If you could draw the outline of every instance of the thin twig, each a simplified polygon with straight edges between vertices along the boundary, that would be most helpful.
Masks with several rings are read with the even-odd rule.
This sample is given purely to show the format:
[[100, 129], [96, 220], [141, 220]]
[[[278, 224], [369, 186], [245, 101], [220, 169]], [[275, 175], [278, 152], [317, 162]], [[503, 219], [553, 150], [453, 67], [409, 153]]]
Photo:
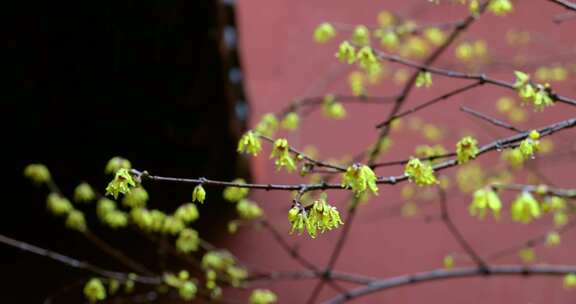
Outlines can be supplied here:
[[443, 222], [453, 237], [472, 260], [476, 263], [478, 267], [484, 269], [488, 267], [487, 263], [485, 262], [470, 244], [463, 235], [453, 221], [447, 204], [447, 200], [445, 191], [440, 187], [438, 187], [438, 191], [440, 202], [441, 214], [441, 218]]
[[141, 274], [153, 275], [153, 272], [138, 262], [127, 256], [121, 251], [113, 247], [90, 231], [88, 231], [83, 234], [87, 237], [86, 238], [101, 250], [122, 263], [128, 267], [132, 270]]
[[540, 194], [540, 195], [555, 196], [572, 199], [572, 198], [576, 198], [576, 189], [567, 189], [551, 188], [544, 185], [537, 185], [515, 184], [494, 184], [490, 187], [497, 189], [509, 190], [514, 191], [523, 191], [534, 192]]
[[511, 125], [494, 118], [490, 117], [487, 115], [471, 109], [467, 107], [461, 105], [460, 110], [466, 113], [470, 114], [474, 116], [490, 123], [497, 126], [508, 129], [509, 130], [520, 133], [525, 131]]
[[[279, 233], [275, 227], [266, 220], [261, 220], [262, 226], [268, 230], [276, 241], [284, 250], [288, 254], [296, 261], [309, 270], [316, 274], [320, 274], [320, 277], [322, 272], [316, 266], [301, 255], [296, 249], [289, 245], [283, 236]], [[336, 290], [341, 292], [346, 290], [334, 282], [333, 282], [331, 282], [331, 286]]]
[[[518, 251], [524, 248], [530, 247], [531, 248], [535, 247], [538, 245], [546, 242], [548, 236], [548, 232], [524, 241], [520, 244], [512, 246], [507, 248], [501, 249], [490, 254], [486, 255], [486, 260], [493, 261], [509, 255], [518, 253]], [[555, 231], [560, 235], [564, 234], [573, 229], [576, 228], [576, 221], [572, 221], [566, 225], [561, 228]]]
[[399, 114], [395, 115], [381, 124], [379, 124], [379, 127], [390, 124], [394, 120], [414, 113], [418, 111], [428, 107], [436, 104], [441, 101], [446, 100], [453, 96], [467, 91], [482, 85], [484, 83], [479, 81], [474, 83], [466, 85], [460, 88], [451, 91], [437, 97], [421, 104], [411, 109], [405, 111]]
[[560, 0], [549, 0], [547, 1], [555, 3], [569, 10], [576, 11], [576, 3], [568, 2], [570, 1]]

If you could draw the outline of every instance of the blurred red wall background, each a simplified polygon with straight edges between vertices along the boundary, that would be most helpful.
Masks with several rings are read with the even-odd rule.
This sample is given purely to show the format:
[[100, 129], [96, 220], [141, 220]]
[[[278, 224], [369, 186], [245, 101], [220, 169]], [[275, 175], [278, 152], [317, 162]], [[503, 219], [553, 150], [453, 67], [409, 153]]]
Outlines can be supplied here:
[[[382, 9], [404, 14], [423, 24], [460, 20], [467, 11], [456, 5], [435, 6], [424, 0], [399, 1], [293, 0], [251, 0], [238, 2], [238, 11], [242, 55], [251, 107], [252, 126], [264, 113], [278, 111], [296, 97], [322, 95], [326, 93], [347, 93], [346, 73], [341, 73], [323, 90], [311, 89], [320, 81], [344, 66], [333, 57], [338, 43], [349, 36], [345, 33], [327, 45], [317, 45], [312, 38], [312, 32], [319, 23], [327, 21], [349, 24], [376, 25], [376, 16]], [[424, 221], [426, 215], [438, 215], [438, 205], [434, 204], [422, 211], [422, 216], [408, 219], [397, 216], [387, 216], [390, 206], [401, 206], [400, 186], [380, 186], [380, 195], [361, 207], [336, 269], [382, 278], [441, 267], [445, 254], [464, 254], [441, 221]], [[510, 63], [519, 52], [525, 53], [528, 63], [535, 58], [551, 58], [550, 63], [569, 63], [575, 48], [573, 32], [575, 21], [557, 25], [551, 20], [564, 10], [546, 1], [515, 1], [515, 12], [507, 17], [483, 16], [462, 38], [487, 40], [492, 58], [498, 62]], [[576, 293], [563, 290], [561, 278], [498, 278], [449, 280], [399, 288], [358, 299], [353, 303], [575, 303]], [[320, 159], [354, 154], [369, 145], [378, 136], [374, 125], [386, 118], [391, 105], [347, 105], [348, 117], [342, 122], [324, 119], [318, 110], [302, 121], [298, 133], [281, 133], [298, 149], [314, 143], [320, 150]], [[472, 131], [482, 144], [511, 133], [481, 122], [458, 110], [461, 105], [498, 117], [494, 105], [500, 96], [514, 96], [511, 92], [499, 88], [483, 87], [452, 98], [419, 114], [425, 121], [439, 125], [445, 130], [444, 145], [451, 148], [465, 131]], [[471, 198], [456, 191], [450, 197], [449, 204], [457, 225], [479, 253], [485, 255], [506, 247], [517, 245], [526, 239], [548, 231], [552, 226], [550, 218], [542, 219], [530, 225], [513, 224], [507, 219], [497, 222], [491, 220], [479, 221], [469, 216], [467, 210]], [[281, 192], [253, 192], [252, 197], [263, 206], [269, 216], [292, 243], [298, 244], [302, 254], [322, 268], [327, 262], [341, 229], [324, 234], [313, 240], [307, 236], [288, 235], [289, 225], [285, 215], [292, 202], [290, 194]], [[242, 229], [233, 241], [234, 253], [248, 264], [264, 271], [302, 269], [275, 242], [264, 230]], [[275, 290], [280, 295], [280, 303], [304, 303], [315, 285], [315, 279], [257, 285]], [[538, 263], [575, 263], [576, 246], [573, 241], [576, 233], [564, 234], [562, 246], [558, 248], [537, 247], [536, 251]], [[541, 170], [557, 187], [574, 187], [574, 162], [541, 159]], [[277, 173], [266, 151], [253, 161], [256, 182], [279, 183], [298, 182], [299, 178]], [[402, 131], [393, 134], [394, 146], [381, 160], [406, 159], [423, 140], [413, 133]], [[435, 76], [433, 89], [416, 89], [405, 105], [406, 109], [460, 86], [465, 83]], [[553, 109], [534, 115], [521, 127], [540, 126], [573, 116], [573, 109], [557, 104]], [[506, 43], [506, 33], [508, 29], [533, 32], [533, 43], [523, 48], [510, 48]], [[381, 84], [370, 88], [370, 95], [380, 96], [396, 94], [401, 89], [388, 79]], [[504, 66], [487, 70], [492, 77], [509, 81], [513, 79], [513, 66]], [[567, 131], [555, 138], [556, 149], [573, 147], [574, 131]], [[576, 96], [576, 87], [573, 80], [555, 86], [563, 95]], [[453, 49], [449, 49], [437, 62], [440, 67], [454, 61]], [[400, 175], [403, 167], [388, 167], [378, 171], [379, 175]], [[341, 193], [329, 192], [330, 201], [344, 211]], [[521, 263], [516, 253], [493, 262], [497, 264]], [[496, 163], [497, 151], [481, 157], [481, 163], [488, 166]], [[324, 287], [320, 300], [328, 299], [335, 292], [329, 287]], [[456, 265], [472, 265], [468, 260], [458, 259]], [[453, 177], [455, 170], [450, 169], [446, 174]]]

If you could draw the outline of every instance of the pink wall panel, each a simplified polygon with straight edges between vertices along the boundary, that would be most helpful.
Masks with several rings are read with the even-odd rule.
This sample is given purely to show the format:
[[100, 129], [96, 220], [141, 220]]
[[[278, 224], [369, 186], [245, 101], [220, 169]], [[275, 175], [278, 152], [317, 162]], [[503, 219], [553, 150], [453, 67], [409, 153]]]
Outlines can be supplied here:
[[[377, 13], [383, 9], [414, 15], [414, 9], [432, 7], [424, 0], [401, 1], [335, 0], [246, 0], [239, 3], [239, 17], [243, 63], [247, 76], [246, 84], [252, 107], [251, 118], [254, 124], [263, 113], [277, 111], [299, 96], [318, 96], [327, 92], [348, 93], [344, 74], [336, 77], [327, 89], [315, 90], [315, 83], [345, 67], [333, 57], [338, 41], [321, 46], [312, 41], [312, 30], [322, 21], [375, 25]], [[441, 267], [442, 259], [448, 253], [464, 253], [439, 221], [426, 222], [422, 217], [411, 219], [386, 216], [389, 207], [402, 204], [398, 187], [381, 186], [379, 196], [360, 208], [346, 247], [336, 267], [340, 271], [355, 272], [377, 277], [386, 277]], [[353, 303], [576, 303], [576, 293], [562, 290], [561, 278], [476, 278], [430, 283], [396, 289], [360, 299]], [[486, 16], [476, 23], [465, 37], [472, 39], [485, 38], [494, 60], [510, 62], [519, 50], [509, 48], [505, 42], [506, 29], [535, 31], [535, 45], [521, 49], [529, 58], [556, 57], [574, 51], [575, 45], [572, 32], [576, 22], [557, 25], [551, 21], [552, 17], [564, 11], [546, 1], [516, 1], [516, 12], [507, 18]], [[374, 125], [386, 118], [390, 105], [347, 106], [348, 118], [341, 122], [324, 119], [317, 111], [303, 121], [297, 133], [281, 133], [298, 149], [314, 142], [319, 148], [321, 159], [339, 157], [362, 150], [378, 136]], [[514, 94], [499, 88], [484, 87], [458, 96], [420, 113], [425, 120], [443, 127], [447, 135], [442, 143], [450, 149], [465, 131], [472, 131], [482, 144], [512, 133], [476, 120], [458, 110], [462, 104], [495, 116], [494, 106], [498, 97]], [[467, 210], [470, 197], [454, 190], [449, 202], [457, 225], [480, 254], [487, 254], [547, 231], [552, 226], [548, 218], [530, 225], [513, 224], [506, 220], [481, 222], [469, 216]], [[253, 199], [260, 203], [281, 232], [292, 242], [299, 244], [302, 253], [321, 267], [325, 264], [341, 230], [332, 231], [312, 240], [306, 236], [288, 235], [289, 224], [285, 217], [292, 197], [287, 193], [273, 192], [253, 192]], [[302, 268], [288, 257], [265, 231], [244, 229], [233, 242], [236, 254], [249, 264], [264, 270], [294, 270]], [[539, 247], [536, 251], [540, 263], [575, 263], [574, 233], [567, 233], [560, 248]], [[313, 280], [272, 284], [268, 286], [279, 293], [282, 303], [303, 303], [315, 284]], [[253, 160], [256, 181], [277, 183], [300, 182], [299, 178], [276, 172], [273, 162], [268, 161], [266, 149], [260, 157]], [[422, 140], [420, 136], [406, 131], [393, 134], [394, 146], [381, 160], [406, 159]], [[558, 187], [574, 187], [574, 164], [570, 162], [544, 162], [543, 171]], [[442, 93], [461, 86], [462, 82], [435, 77], [433, 89], [416, 89], [404, 107], [412, 107]], [[461, 19], [466, 12], [454, 6], [440, 6], [435, 8], [421, 10], [416, 20], [424, 24]], [[536, 115], [523, 127], [538, 126], [574, 116], [574, 109], [558, 105], [542, 114]], [[400, 87], [385, 80], [380, 86], [370, 88], [371, 95], [389, 95], [397, 93]], [[574, 131], [568, 131], [555, 138], [557, 148], [574, 146]], [[513, 67], [505, 66], [498, 70], [490, 69], [490, 76], [511, 82]], [[555, 87], [564, 95], [576, 96], [574, 80]], [[493, 165], [499, 156], [493, 151], [479, 161], [486, 166]], [[342, 193], [330, 192], [330, 201], [343, 210]], [[391, 167], [376, 172], [380, 175], [397, 175], [402, 173], [402, 167]], [[448, 50], [438, 65], [446, 65], [453, 61], [453, 50]], [[513, 254], [495, 263], [519, 263], [518, 257]], [[437, 204], [425, 209], [424, 214], [433, 216], [438, 214]], [[321, 300], [335, 294], [329, 287], [324, 289]], [[471, 265], [466, 260], [458, 260], [457, 265]], [[454, 169], [445, 172], [453, 177]]]

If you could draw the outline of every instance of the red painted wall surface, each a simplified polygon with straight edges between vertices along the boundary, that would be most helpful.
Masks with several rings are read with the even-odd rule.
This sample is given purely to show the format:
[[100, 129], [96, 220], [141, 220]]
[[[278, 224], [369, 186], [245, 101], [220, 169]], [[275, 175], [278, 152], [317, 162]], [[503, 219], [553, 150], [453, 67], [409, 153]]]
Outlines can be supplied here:
[[[423, 0], [400, 1], [336, 0], [251, 0], [239, 2], [238, 13], [244, 69], [247, 75], [246, 84], [252, 107], [251, 117], [253, 125], [263, 113], [277, 111], [299, 96], [318, 96], [328, 92], [347, 93], [346, 72], [337, 77], [324, 89], [315, 89], [315, 84], [343, 67], [333, 56], [338, 43], [334, 41], [326, 45], [316, 45], [312, 39], [312, 33], [317, 24], [324, 21], [358, 24], [376, 25], [376, 15], [381, 9], [419, 16], [414, 19], [423, 24], [460, 20], [467, 12], [455, 6], [434, 7]], [[400, 187], [381, 186], [379, 196], [361, 207], [336, 269], [382, 278], [441, 267], [445, 254], [463, 252], [440, 221], [425, 222], [424, 216], [438, 214], [438, 204], [423, 209], [424, 215], [414, 219], [387, 216], [390, 206], [401, 206]], [[576, 45], [573, 32], [576, 21], [558, 25], [552, 22], [552, 17], [565, 11], [545, 1], [516, 1], [516, 11], [506, 18], [485, 16], [463, 37], [473, 39], [483, 38], [488, 42], [493, 59], [510, 63], [518, 52], [524, 52], [529, 60], [549, 56], [570, 61]], [[437, 282], [399, 288], [359, 299], [353, 303], [575, 303], [576, 293], [563, 290], [561, 278], [500, 278], [479, 278]], [[298, 133], [283, 134], [297, 149], [313, 143], [319, 146], [321, 159], [353, 154], [369, 145], [378, 136], [374, 125], [386, 118], [391, 105], [349, 105], [347, 119], [341, 122], [324, 119], [318, 110], [302, 122]], [[497, 88], [485, 87], [458, 96], [419, 113], [426, 121], [442, 126], [446, 133], [443, 145], [452, 148], [464, 131], [472, 131], [482, 144], [507, 135], [511, 133], [476, 120], [458, 110], [462, 104], [485, 113], [497, 116], [494, 106], [499, 97], [515, 93]], [[462, 232], [480, 254], [485, 255], [505, 247], [516, 245], [526, 239], [548, 231], [552, 225], [548, 217], [530, 225], [512, 224], [509, 220], [481, 222], [468, 216], [467, 208], [471, 197], [455, 192], [449, 200], [450, 210]], [[312, 240], [306, 236], [288, 235], [289, 225], [285, 215], [292, 202], [290, 194], [281, 192], [253, 192], [253, 199], [261, 203], [268, 215], [291, 242], [298, 245], [302, 254], [322, 268], [326, 263], [341, 230], [332, 231]], [[234, 241], [235, 254], [261, 271], [303, 269], [288, 257], [265, 231], [243, 229]], [[562, 247], [553, 249], [541, 246], [536, 249], [539, 263], [576, 263], [576, 247], [574, 240], [576, 232], [564, 234]], [[303, 280], [264, 285], [278, 292], [282, 303], [304, 303], [317, 281]], [[574, 187], [574, 164], [570, 159], [551, 161], [542, 159], [542, 171], [558, 187]], [[299, 178], [276, 172], [273, 163], [267, 159], [268, 149], [253, 161], [256, 181], [278, 183], [299, 182]], [[393, 135], [394, 146], [381, 160], [406, 159], [423, 140], [414, 132], [402, 131]], [[434, 88], [416, 90], [405, 105], [407, 109], [466, 83], [434, 76]], [[521, 127], [538, 126], [574, 116], [574, 109], [563, 105], [557, 105], [542, 114], [536, 115]], [[507, 29], [534, 31], [534, 43], [528, 47], [512, 49], [506, 45], [505, 34]], [[389, 80], [369, 89], [371, 95], [394, 95], [401, 89]], [[570, 149], [574, 144], [574, 131], [566, 131], [555, 139], [557, 149]], [[506, 66], [489, 70], [492, 77], [511, 81], [513, 68]], [[576, 87], [573, 80], [556, 86], [563, 95], [576, 96]], [[496, 151], [481, 157], [481, 163], [487, 166], [494, 165], [499, 157]], [[378, 171], [378, 175], [397, 175], [402, 173], [402, 167], [389, 167]], [[516, 254], [493, 261], [497, 264], [520, 263]], [[341, 193], [330, 192], [330, 200], [344, 210]], [[438, 66], [454, 61], [452, 48], [440, 59]], [[329, 287], [325, 287], [320, 299], [324, 300], [335, 294]], [[457, 265], [472, 265], [469, 261], [459, 258]], [[449, 169], [446, 173], [453, 177], [455, 170]]]

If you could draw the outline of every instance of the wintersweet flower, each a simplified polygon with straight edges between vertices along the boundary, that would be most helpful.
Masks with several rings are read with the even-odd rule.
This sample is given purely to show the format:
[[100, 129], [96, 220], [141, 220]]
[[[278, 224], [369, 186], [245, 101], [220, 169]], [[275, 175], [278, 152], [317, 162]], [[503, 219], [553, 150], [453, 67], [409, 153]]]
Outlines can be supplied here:
[[335, 28], [331, 24], [327, 22], [324, 22], [317, 26], [314, 32], [314, 40], [318, 43], [322, 43], [320, 44], [326, 43], [336, 36], [336, 32]]
[[96, 278], [93, 278], [88, 281], [84, 287], [83, 291], [84, 295], [91, 303], [95, 303], [99, 301], [102, 301], [106, 299], [106, 289], [104, 285], [100, 279]]
[[129, 192], [131, 187], [135, 187], [136, 184], [132, 176], [127, 169], [121, 167], [116, 173], [114, 178], [108, 185], [106, 189], [106, 195], [112, 195], [116, 199], [120, 193], [125, 194]]
[[539, 204], [529, 191], [523, 191], [516, 199], [511, 206], [511, 212], [512, 220], [517, 222], [526, 223], [530, 223], [534, 219], [538, 218], [542, 215], [541, 209]]
[[492, 212], [495, 218], [499, 217], [502, 207], [502, 203], [496, 192], [490, 187], [486, 187], [475, 191], [473, 196], [473, 200], [469, 207], [469, 211], [472, 216], [478, 216], [481, 220], [485, 217], [488, 211]]
[[463, 164], [475, 158], [478, 152], [477, 140], [472, 137], [468, 136], [463, 138], [458, 142], [456, 146], [457, 158], [458, 164]]
[[427, 88], [431, 87], [433, 83], [432, 79], [432, 75], [431, 73], [427, 71], [423, 71], [423, 72], [418, 73], [415, 85], [419, 88], [419, 87], [423, 87]]
[[355, 193], [357, 197], [369, 189], [373, 194], [378, 195], [378, 188], [376, 184], [377, 178], [375, 174], [371, 168], [365, 165], [355, 164], [348, 167], [346, 172], [344, 173], [342, 181], [342, 187], [349, 188]]
[[336, 101], [333, 95], [326, 95], [324, 98], [322, 106], [323, 113], [326, 117], [338, 120], [343, 119], [346, 115], [346, 110], [341, 103]]
[[509, 13], [513, 11], [513, 6], [510, 0], [491, 0], [489, 4], [487, 10], [498, 16], [504, 16]]
[[236, 208], [238, 213], [241, 218], [248, 220], [253, 220], [262, 217], [263, 213], [262, 209], [254, 202], [251, 201], [246, 199], [241, 199], [237, 204]]
[[24, 176], [25, 176], [30, 179], [35, 183], [37, 184], [41, 184], [49, 182], [51, 179], [51, 175], [48, 169], [45, 165], [41, 164], [29, 164], [24, 170]]
[[362, 25], [359, 25], [355, 27], [355, 28], [352, 35], [352, 40], [355, 44], [360, 45], [369, 45], [370, 43], [370, 31], [366, 26]]
[[518, 148], [518, 149], [522, 154], [525, 160], [526, 159], [533, 158], [535, 152], [538, 150], [539, 144], [540, 133], [536, 130], [532, 130], [529, 134], [529, 136], [521, 142]]
[[[249, 191], [249, 188], [246, 188], [230, 186], [231, 187], [226, 187], [223, 192], [223, 198], [227, 201], [232, 202], [236, 202], [244, 198], [248, 195]], [[236, 179], [231, 182], [234, 184], [246, 184], [245, 180], [241, 178]]]
[[355, 62], [356, 58], [356, 52], [355, 47], [351, 45], [348, 41], [343, 41], [339, 46], [338, 51], [335, 56], [342, 62], [347, 62], [348, 64], [352, 64]]
[[276, 158], [275, 164], [278, 170], [284, 167], [290, 172], [295, 171], [296, 167], [295, 161], [290, 154], [290, 148], [287, 140], [282, 138], [275, 140], [272, 152], [269, 158]]
[[419, 159], [415, 158], [411, 158], [409, 162], [406, 164], [405, 171], [405, 175], [409, 177], [410, 181], [415, 182], [416, 184], [421, 186], [426, 185], [431, 185], [439, 183], [434, 174], [434, 171], [431, 165], [427, 163], [422, 163]]
[[269, 290], [265, 289], [257, 289], [253, 291], [252, 292], [249, 299], [250, 304], [271, 304], [276, 303], [278, 299], [276, 294]]
[[204, 201], [206, 197], [206, 192], [200, 183], [194, 189], [192, 195], [192, 200], [193, 202], [197, 202], [204, 203]]
[[292, 131], [296, 130], [298, 128], [299, 122], [299, 115], [295, 112], [290, 112], [286, 114], [281, 123], [281, 127], [287, 130]]
[[250, 154], [256, 156], [261, 151], [262, 147], [261, 141], [258, 135], [253, 131], [248, 131], [241, 137], [238, 143], [237, 152], [242, 153]]
[[181, 230], [179, 235], [176, 241], [176, 247], [179, 252], [188, 253], [198, 250], [200, 240], [197, 231], [193, 229], [189, 228], [184, 228], [186, 229]]

